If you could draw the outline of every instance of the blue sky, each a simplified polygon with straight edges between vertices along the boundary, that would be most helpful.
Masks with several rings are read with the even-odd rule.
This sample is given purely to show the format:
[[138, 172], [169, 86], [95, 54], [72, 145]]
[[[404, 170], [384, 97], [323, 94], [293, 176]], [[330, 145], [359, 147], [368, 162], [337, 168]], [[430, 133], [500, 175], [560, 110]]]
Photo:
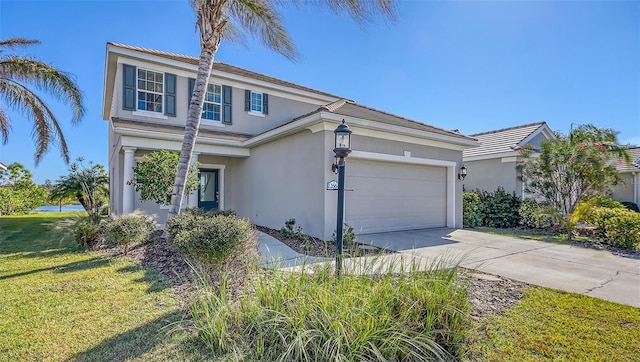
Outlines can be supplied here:
[[[473, 1], [400, 1], [397, 23], [388, 24], [380, 20], [363, 30], [347, 18], [313, 8], [285, 11], [282, 15], [301, 56], [296, 64], [250, 40], [244, 46], [223, 42], [216, 59], [234, 65], [352, 99], [362, 104], [437, 126], [469, 134], [545, 120], [555, 130], [567, 133], [572, 124], [589, 123], [618, 130], [621, 142], [640, 144], [640, 1], [545, 1], [541, 2]], [[194, 17], [187, 0], [163, 1], [0, 1], [0, 39], [19, 36], [41, 40], [42, 45], [25, 48], [23, 54], [33, 55], [72, 74], [84, 93], [88, 112], [80, 125], [74, 128], [69, 122], [70, 110], [55, 103], [53, 108], [62, 123], [72, 158], [80, 157], [107, 165], [107, 123], [101, 116], [103, 81], [106, 42], [111, 41], [191, 55], [199, 55], [198, 37], [194, 27]], [[13, 112], [9, 143], [0, 146], [0, 161], [5, 163], [20, 162], [32, 171], [35, 180], [40, 183], [66, 174], [67, 167], [54, 146], [36, 168], [33, 156], [35, 148], [31, 138], [32, 124]]]

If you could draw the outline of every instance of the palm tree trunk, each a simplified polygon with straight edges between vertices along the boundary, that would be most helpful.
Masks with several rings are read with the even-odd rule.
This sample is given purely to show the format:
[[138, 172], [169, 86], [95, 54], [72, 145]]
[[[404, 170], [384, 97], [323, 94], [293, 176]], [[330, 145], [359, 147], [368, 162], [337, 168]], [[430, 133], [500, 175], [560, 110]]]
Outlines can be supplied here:
[[191, 163], [192, 155], [200, 125], [205, 92], [214, 61], [214, 57], [220, 44], [221, 34], [219, 31], [215, 30], [210, 42], [202, 43], [202, 47], [196, 79], [192, 96], [190, 101], [183, 142], [180, 154], [178, 167], [171, 198], [171, 203], [168, 218], [170, 219], [179, 214], [182, 207], [187, 179], [187, 174]]

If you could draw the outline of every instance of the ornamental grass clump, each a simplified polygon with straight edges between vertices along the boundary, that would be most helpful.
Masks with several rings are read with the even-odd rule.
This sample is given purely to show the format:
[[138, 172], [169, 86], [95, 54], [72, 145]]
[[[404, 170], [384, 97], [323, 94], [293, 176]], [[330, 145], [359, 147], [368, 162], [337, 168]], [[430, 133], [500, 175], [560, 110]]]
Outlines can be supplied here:
[[244, 360], [283, 361], [413, 361], [454, 360], [460, 357], [461, 349], [470, 327], [466, 285], [458, 275], [458, 267], [435, 263], [422, 272], [416, 266], [404, 271], [396, 265], [382, 265], [373, 258], [365, 258], [361, 270], [378, 270], [376, 274], [344, 274], [337, 278], [331, 265], [323, 265], [298, 272], [276, 270], [267, 272], [254, 279], [250, 293], [244, 293], [236, 300], [229, 300], [223, 288], [215, 291], [205, 276], [200, 274], [199, 289], [190, 306], [190, 312], [197, 334], [210, 350], [215, 358], [239, 356]]

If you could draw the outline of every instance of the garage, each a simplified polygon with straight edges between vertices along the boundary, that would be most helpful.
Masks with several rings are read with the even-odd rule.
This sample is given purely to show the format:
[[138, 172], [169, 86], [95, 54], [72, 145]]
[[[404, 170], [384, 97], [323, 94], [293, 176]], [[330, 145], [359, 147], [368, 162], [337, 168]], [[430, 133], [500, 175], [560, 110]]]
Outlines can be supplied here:
[[346, 172], [346, 187], [347, 191], [345, 197], [345, 219], [348, 224], [354, 227], [355, 234], [362, 234], [428, 228], [445, 227], [447, 223], [447, 167], [364, 160], [349, 160]]

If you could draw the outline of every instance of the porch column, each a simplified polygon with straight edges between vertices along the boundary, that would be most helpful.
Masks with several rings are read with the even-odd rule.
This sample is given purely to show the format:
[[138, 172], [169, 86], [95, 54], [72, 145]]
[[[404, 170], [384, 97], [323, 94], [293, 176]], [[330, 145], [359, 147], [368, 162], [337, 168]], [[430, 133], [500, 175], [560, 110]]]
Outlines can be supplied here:
[[134, 209], [135, 190], [134, 185], [128, 184], [130, 180], [132, 180], [134, 176], [135, 158], [134, 159], [136, 148], [134, 147], [123, 147], [124, 153], [123, 187], [122, 191], [122, 213], [125, 214], [132, 213]]
[[[196, 189], [189, 194], [187, 198], [187, 203], [186, 203], [188, 207], [193, 208], [198, 207], [198, 190]], [[191, 164], [197, 164], [198, 160], [199, 153], [197, 152], [193, 152], [192, 157]]]

